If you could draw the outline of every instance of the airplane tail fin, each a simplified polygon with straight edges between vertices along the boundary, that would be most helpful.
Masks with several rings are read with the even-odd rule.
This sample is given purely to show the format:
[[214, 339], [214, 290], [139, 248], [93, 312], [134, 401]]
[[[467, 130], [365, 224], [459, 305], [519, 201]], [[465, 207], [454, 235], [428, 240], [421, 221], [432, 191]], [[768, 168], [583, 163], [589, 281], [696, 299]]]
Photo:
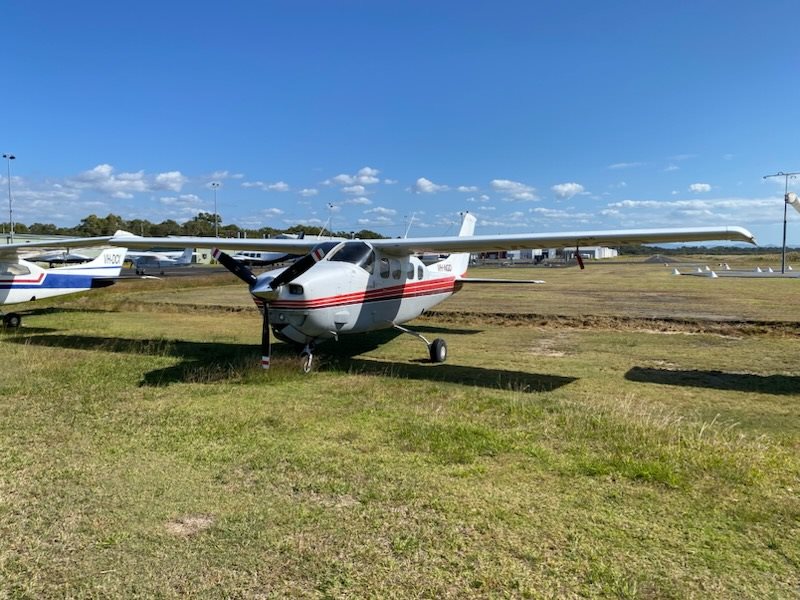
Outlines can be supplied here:
[[[468, 252], [450, 254], [447, 259], [434, 263], [430, 268], [439, 272], [444, 271], [452, 272], [458, 279], [466, 274], [469, 265], [470, 253]], [[476, 217], [466, 211], [462, 216], [462, 222], [458, 237], [468, 237], [473, 235], [476, 222]]]
[[183, 264], [187, 265], [192, 263], [193, 254], [194, 252], [192, 247], [188, 247], [184, 249], [183, 253], [177, 262], [179, 264]]
[[100, 254], [90, 262], [74, 266], [63, 267], [51, 269], [61, 274], [90, 276], [101, 278], [111, 278], [119, 276], [128, 249], [115, 247], [102, 250]]

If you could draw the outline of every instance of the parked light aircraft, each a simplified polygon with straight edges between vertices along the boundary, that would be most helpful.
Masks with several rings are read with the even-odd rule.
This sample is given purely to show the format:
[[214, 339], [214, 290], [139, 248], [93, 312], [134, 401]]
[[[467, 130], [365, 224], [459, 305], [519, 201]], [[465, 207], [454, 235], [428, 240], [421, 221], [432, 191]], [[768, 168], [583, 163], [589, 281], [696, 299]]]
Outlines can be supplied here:
[[[105, 249], [94, 259], [84, 264], [47, 269], [19, 257], [21, 252], [28, 252], [35, 247], [81, 247], [106, 243], [111, 236], [98, 238], [76, 238], [64, 240], [23, 243], [0, 246], [0, 304], [13, 304], [79, 292], [111, 285], [119, 274], [125, 258], [126, 249], [119, 247]], [[21, 325], [21, 317], [17, 312], [3, 314], [4, 327], [15, 328]]]
[[188, 266], [192, 264], [193, 250], [191, 247], [186, 247], [182, 252], [168, 251], [150, 251], [128, 252], [127, 258], [132, 262], [136, 270], [136, 275], [145, 275], [146, 269], [158, 269], [162, 275], [164, 267], [177, 267]]
[[[720, 240], [755, 242], [751, 233], [739, 227], [661, 229], [473, 236], [476, 218], [465, 212], [459, 236], [335, 241], [272, 239], [140, 238], [118, 231], [111, 242], [128, 247], [175, 246], [215, 247], [214, 256], [226, 267], [246, 283], [263, 316], [262, 333], [262, 367], [270, 368], [270, 329], [278, 339], [302, 346], [303, 368], [310, 371], [316, 345], [324, 340], [337, 339], [339, 335], [391, 328], [416, 336], [426, 344], [431, 362], [443, 362], [447, 356], [447, 345], [441, 338], [431, 341], [402, 325], [441, 302], [466, 285], [474, 283], [543, 283], [536, 281], [466, 278], [470, 252], [554, 247]], [[256, 275], [222, 250], [254, 249], [304, 255], [290, 266]], [[426, 266], [414, 254], [450, 253], [448, 257]]]
[[54, 264], [77, 264], [89, 262], [95, 258], [85, 254], [74, 252], [69, 252], [65, 250], [61, 250], [21, 256], [21, 258], [29, 262], [46, 263], [52, 268]]

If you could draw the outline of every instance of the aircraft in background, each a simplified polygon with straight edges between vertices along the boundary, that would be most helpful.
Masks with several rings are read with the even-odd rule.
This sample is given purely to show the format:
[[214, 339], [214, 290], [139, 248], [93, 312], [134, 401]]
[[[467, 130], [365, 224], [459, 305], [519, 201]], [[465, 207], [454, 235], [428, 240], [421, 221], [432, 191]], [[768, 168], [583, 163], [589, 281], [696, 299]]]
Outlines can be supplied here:
[[231, 256], [232, 259], [245, 265], [252, 266], [268, 266], [293, 260], [300, 257], [298, 255], [279, 252], [247, 251], [241, 251]]
[[[174, 246], [213, 247], [216, 259], [244, 282], [262, 313], [262, 367], [270, 368], [270, 331], [279, 339], [301, 346], [304, 372], [310, 371], [316, 344], [342, 335], [391, 328], [417, 337], [425, 343], [431, 362], [443, 362], [447, 356], [447, 346], [443, 339], [430, 340], [402, 325], [446, 299], [466, 285], [485, 283], [543, 283], [538, 281], [476, 279], [465, 276], [471, 252], [560, 247], [719, 240], [756, 242], [748, 230], [738, 227], [659, 229], [494, 235], [474, 235], [475, 216], [464, 213], [459, 236], [332, 241], [278, 239], [158, 238], [135, 238], [120, 232], [111, 242], [133, 247]], [[222, 250], [280, 252], [302, 256], [290, 266], [265, 272], [257, 276]], [[448, 257], [425, 266], [415, 255], [449, 253]]]
[[[110, 236], [99, 238], [77, 238], [65, 240], [23, 243], [0, 246], [0, 304], [14, 304], [85, 291], [111, 285], [119, 275], [126, 255], [126, 249], [121, 247], [105, 249], [95, 258], [85, 264], [46, 269], [20, 257], [20, 253], [29, 251], [33, 247], [81, 247], [108, 242]], [[21, 325], [22, 318], [17, 312], [3, 314], [3, 325], [8, 328], [15, 328]]]
[[92, 261], [95, 257], [75, 252], [69, 252], [65, 250], [61, 250], [21, 256], [23, 259], [30, 262], [47, 263], [51, 268], [56, 264], [79, 264]]
[[[128, 252], [127, 258], [134, 265], [136, 275], [145, 275], [147, 270], [159, 270], [163, 276], [165, 267], [182, 267], [192, 265], [193, 247], [186, 247], [182, 252], [170, 251], [150, 251]], [[129, 233], [132, 239], [137, 237]]]

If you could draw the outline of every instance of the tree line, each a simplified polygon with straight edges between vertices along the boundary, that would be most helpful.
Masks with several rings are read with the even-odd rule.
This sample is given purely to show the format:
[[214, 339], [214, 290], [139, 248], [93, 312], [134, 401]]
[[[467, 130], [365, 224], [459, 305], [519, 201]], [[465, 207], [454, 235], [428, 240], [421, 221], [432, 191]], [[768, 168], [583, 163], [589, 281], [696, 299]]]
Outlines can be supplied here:
[[[21, 223], [14, 223], [14, 233], [21, 234], [54, 235], [76, 237], [91, 237], [112, 235], [120, 229], [140, 236], [157, 237], [175, 235], [198, 236], [214, 236], [215, 214], [206, 212], [201, 212], [187, 222], [179, 223], [170, 219], [157, 224], [143, 219], [127, 220], [118, 215], [112, 214], [102, 217], [92, 214], [82, 219], [78, 225], [71, 227], [60, 227], [53, 224], [35, 223], [28, 225]], [[234, 238], [241, 237], [254, 238], [273, 237], [281, 233], [316, 235], [320, 233], [322, 227], [297, 224], [286, 229], [278, 229], [271, 227], [264, 227], [257, 229], [242, 228], [235, 224], [226, 224], [218, 223], [219, 237]], [[364, 229], [357, 231], [345, 231], [327, 232], [327, 235], [349, 238], [354, 236], [363, 239], [376, 239], [385, 237], [371, 230]], [[2, 225], [4, 232], [11, 231], [7, 222]]]

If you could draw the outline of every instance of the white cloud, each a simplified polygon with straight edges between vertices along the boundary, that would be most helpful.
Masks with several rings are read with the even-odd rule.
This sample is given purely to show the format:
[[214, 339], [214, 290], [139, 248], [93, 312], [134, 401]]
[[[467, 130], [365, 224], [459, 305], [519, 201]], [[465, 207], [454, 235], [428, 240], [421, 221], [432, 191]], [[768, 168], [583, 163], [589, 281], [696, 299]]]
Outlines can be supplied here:
[[176, 192], [180, 192], [183, 186], [188, 179], [178, 171], [171, 171], [158, 174], [155, 178], [155, 189], [167, 189]]
[[344, 174], [340, 174], [330, 179], [324, 181], [323, 183], [327, 185], [333, 185], [333, 184], [350, 186], [355, 185], [360, 185], [364, 186], [379, 183], [380, 179], [376, 176], [381, 172], [379, 170], [369, 167], [363, 167], [354, 175]]
[[681, 168], [676, 165], [672, 164], [669, 164], [664, 170], [664, 172], [671, 172], [676, 171], [680, 169]]
[[446, 185], [439, 185], [424, 177], [419, 177], [412, 188], [412, 191], [417, 194], [426, 193], [435, 193], [441, 191], [446, 191], [450, 188]]
[[499, 193], [503, 194], [507, 200], [524, 201], [534, 201], [539, 199], [534, 188], [523, 183], [505, 179], [495, 179], [490, 182], [491, 187]]
[[363, 214], [373, 214], [387, 216], [392, 216], [397, 214], [397, 210], [378, 206], [371, 209], [365, 210]]
[[298, 192], [300, 196], [307, 197], [312, 197], [317, 195], [318, 194], [318, 190], [313, 188], [304, 188]]
[[267, 216], [279, 216], [284, 214], [284, 211], [278, 208], [268, 208], [262, 210], [261, 213]]
[[389, 185], [393, 185], [398, 183], [398, 180], [390, 179], [384, 179], [383, 182], [384, 184]]
[[108, 164], [101, 164], [90, 170], [81, 173], [67, 182], [70, 187], [78, 189], [89, 189], [108, 194], [115, 198], [130, 199], [135, 192], [147, 192], [150, 188], [145, 179], [144, 171], [139, 171], [135, 173], [126, 173], [114, 174], [114, 168]]
[[608, 169], [617, 170], [633, 168], [639, 167], [644, 165], [646, 163], [640, 162], [620, 162], [612, 164], [607, 167]]
[[393, 225], [393, 220], [385, 216], [379, 216], [374, 218], [362, 218], [358, 219], [358, 224], [362, 226], [378, 226]]
[[262, 190], [263, 191], [270, 191], [287, 192], [291, 189], [286, 182], [280, 181], [273, 183], [268, 183], [261, 181], [254, 181], [252, 182], [242, 182], [241, 187], [250, 189], [253, 188]]
[[345, 205], [371, 205], [372, 201], [365, 197], [361, 196], [361, 197], [350, 198], [340, 202]]
[[289, 185], [285, 182], [279, 181], [268, 185], [267, 188], [272, 191], [285, 192], [289, 191]]
[[457, 191], [462, 192], [469, 193], [473, 193], [478, 191], [478, 187], [476, 186], [463, 186], [463, 185], [457, 187]]
[[159, 197], [159, 202], [164, 205], [169, 206], [196, 206], [202, 203], [202, 201], [196, 194], [185, 194], [178, 196]]
[[694, 183], [689, 186], [689, 190], [695, 193], [706, 193], [711, 191], [711, 185], [704, 183]]
[[572, 182], [568, 183], [557, 184], [551, 187], [551, 189], [559, 199], [569, 199], [576, 195], [584, 192], [584, 187], [580, 184]]
[[361, 185], [353, 185], [349, 186], [342, 187], [342, 192], [349, 194], [358, 195], [363, 195], [367, 192], [365, 186]]
[[684, 161], [695, 158], [699, 155], [695, 154], [687, 153], [685, 154], [680, 154], [668, 157], [668, 160], [673, 161]]

